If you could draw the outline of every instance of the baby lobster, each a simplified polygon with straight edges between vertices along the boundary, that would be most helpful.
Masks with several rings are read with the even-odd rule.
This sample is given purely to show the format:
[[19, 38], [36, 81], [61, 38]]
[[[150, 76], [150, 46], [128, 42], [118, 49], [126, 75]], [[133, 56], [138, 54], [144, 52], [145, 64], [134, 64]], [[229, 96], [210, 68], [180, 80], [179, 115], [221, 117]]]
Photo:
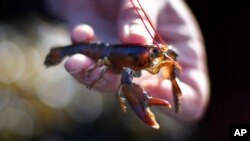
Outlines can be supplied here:
[[150, 126], [157, 129], [159, 128], [159, 124], [156, 122], [154, 114], [150, 110], [150, 106], [157, 105], [165, 106], [169, 108], [171, 107], [168, 101], [158, 98], [154, 98], [149, 96], [145, 90], [137, 84], [132, 82], [133, 77], [141, 77], [141, 71], [145, 70], [152, 74], [157, 74], [163, 66], [166, 68], [163, 75], [165, 79], [169, 79], [172, 83], [172, 87], [174, 96], [175, 111], [178, 112], [180, 105], [179, 99], [181, 95], [181, 91], [178, 84], [176, 80], [176, 69], [182, 70], [177, 62], [175, 62], [177, 55], [173, 48], [162, 46], [161, 49], [157, 48], [156, 45], [128, 44], [118, 44], [96, 43], [82, 43], [80, 44], [76, 44], [63, 47], [52, 48], [46, 58], [44, 63], [47, 67], [57, 65], [62, 61], [64, 57], [74, 55], [72, 54], [80, 53], [87, 56], [96, 62], [94, 65], [88, 68], [87, 72], [90, 73], [94, 70], [98, 68], [102, 68], [101, 75], [86, 86], [90, 88], [100, 80], [102, 79], [106, 71], [110, 71], [118, 74], [122, 74], [120, 87], [118, 94], [120, 105], [123, 111], [126, 112], [125, 100], [127, 100], [130, 105], [137, 115], [146, 123]]

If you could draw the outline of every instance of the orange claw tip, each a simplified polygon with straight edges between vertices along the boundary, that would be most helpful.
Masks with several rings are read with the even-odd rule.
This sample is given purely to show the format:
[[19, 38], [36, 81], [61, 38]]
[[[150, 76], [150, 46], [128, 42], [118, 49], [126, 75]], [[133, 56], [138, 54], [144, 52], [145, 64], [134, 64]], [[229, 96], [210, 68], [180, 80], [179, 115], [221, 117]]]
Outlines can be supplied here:
[[160, 127], [158, 123], [156, 121], [154, 124], [150, 125], [151, 127], [155, 129], [159, 129]]
[[159, 124], [155, 124], [157, 125], [150, 126], [155, 129], [159, 129], [160, 128]]
[[148, 105], [151, 106], [157, 105], [158, 106], [165, 106], [169, 108], [172, 108], [172, 105], [167, 101], [163, 99], [150, 97], [148, 99]]
[[150, 126], [155, 129], [159, 129], [160, 127], [155, 118], [155, 117], [154, 113], [150, 111], [150, 108], [146, 108], [147, 118], [145, 118], [144, 122], [145, 122]]

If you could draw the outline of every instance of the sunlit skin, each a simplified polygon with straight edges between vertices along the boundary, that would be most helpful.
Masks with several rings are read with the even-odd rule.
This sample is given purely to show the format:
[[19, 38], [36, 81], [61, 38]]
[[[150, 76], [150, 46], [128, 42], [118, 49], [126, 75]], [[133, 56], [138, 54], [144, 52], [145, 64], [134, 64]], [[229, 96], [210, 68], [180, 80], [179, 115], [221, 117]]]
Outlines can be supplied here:
[[[144, 1], [141, 0], [142, 5], [150, 18], [165, 41], [178, 49], [179, 53], [178, 61], [184, 69], [180, 75], [180, 86], [183, 92], [181, 100], [181, 112], [175, 115], [174, 110], [164, 109], [165, 113], [183, 121], [193, 121], [201, 118], [206, 108], [209, 98], [209, 87], [206, 63], [206, 58], [202, 36], [195, 20], [184, 2], [176, 0], [160, 0], [155, 3], [155, 1], [146, 0]], [[136, 43], [147, 44], [152, 43], [152, 39], [143, 25], [129, 1], [130, 0], [125, 0], [122, 2], [113, 2], [105, 3], [105, 1], [93, 0], [87, 0], [83, 1], [77, 0], [71, 0], [55, 1], [48, 1], [52, 12], [56, 15], [64, 19], [72, 30], [71, 36], [74, 43], [91, 42], [97, 39], [104, 42], [117, 43]], [[133, 81], [146, 89], [145, 90], [152, 96], [163, 98], [172, 103], [172, 95], [171, 84], [169, 80], [164, 80], [159, 72], [159, 75], [152, 75], [143, 71], [142, 77]], [[94, 62], [85, 56], [78, 54], [76, 54], [67, 59], [65, 65], [65, 69], [77, 80], [81, 83], [88, 82], [88, 79], [85, 72]], [[97, 83], [93, 88], [101, 91], [106, 91], [116, 93], [120, 82], [120, 76], [109, 72], [105, 74], [104, 79]], [[99, 73], [97, 69], [92, 75], [90, 79], [96, 77]], [[59, 6], [52, 3], [60, 3]]]

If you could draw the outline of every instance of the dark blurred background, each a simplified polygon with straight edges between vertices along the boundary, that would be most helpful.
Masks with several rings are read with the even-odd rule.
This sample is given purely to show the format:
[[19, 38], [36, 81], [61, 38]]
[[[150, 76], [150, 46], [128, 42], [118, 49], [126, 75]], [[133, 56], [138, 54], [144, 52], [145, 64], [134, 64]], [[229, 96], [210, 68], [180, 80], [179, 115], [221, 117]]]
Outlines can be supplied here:
[[243, 123], [243, 124], [250, 123], [250, 102], [249, 73], [250, 69], [248, 61], [249, 52], [248, 52], [250, 28], [250, 5], [240, 1], [216, 1], [194, 0], [189, 0], [187, 1], [199, 22], [205, 39], [208, 58], [208, 64], [211, 82], [211, 101], [206, 115], [200, 125], [201, 129], [197, 135], [197, 140], [229, 140], [228, 136], [230, 124], [234, 124]]
[[[38, 52], [44, 53], [48, 50], [40, 48], [26, 47], [26, 49], [17, 50], [13, 42], [21, 40], [12, 38], [12, 34], [20, 34], [22, 37], [25, 28], [30, 29], [26, 26], [23, 26], [21, 22], [15, 25], [15, 21], [24, 19], [28, 16], [31, 16], [33, 12], [42, 17], [52, 19], [45, 10], [41, 0], [34, 1], [32, 0], [21, 1], [13, 0], [2, 0], [0, 3], [0, 40], [14, 40], [11, 44], [9, 41], [3, 43], [12, 46], [12, 50], [6, 55], [12, 56], [13, 54], [22, 56], [28, 67], [21, 70], [32, 70], [33, 75], [27, 76], [18, 81], [14, 81], [19, 75], [20, 71], [10, 74], [6, 73], [15, 68], [4, 68], [0, 67], [0, 73], [4, 70], [8, 78], [6, 78], [0, 75], [0, 81], [1, 95], [10, 93], [19, 100], [14, 100], [6, 96], [0, 96], [0, 140], [40, 140], [44, 141], [51, 140], [110, 140], [110, 134], [113, 134], [112, 140], [150, 140], [165, 139], [169, 138], [159, 134], [155, 131], [147, 131], [152, 133], [151, 138], [136, 137], [134, 134], [127, 134], [132, 130], [127, 128], [119, 129], [115, 126], [121, 122], [116, 118], [122, 118], [123, 114], [118, 111], [111, 111], [107, 109], [114, 105], [106, 106], [106, 109], [99, 105], [92, 105], [92, 108], [96, 108], [97, 113], [93, 113], [81, 107], [89, 108], [89, 103], [83, 106], [79, 98], [83, 100], [87, 97], [81, 97], [82, 90], [81, 86], [71, 86], [76, 94], [72, 97], [65, 94], [65, 98], [60, 99], [61, 103], [55, 103], [57, 97], [38, 95], [51, 88], [44, 86], [44, 83], [52, 82], [60, 85], [51, 92], [58, 93], [61, 86], [66, 85], [60, 81], [66, 81], [71, 84], [67, 78], [54, 80], [43, 78], [49, 75], [53, 77], [59, 70], [47, 72], [37, 72], [43, 66], [30, 66], [30, 61], [36, 58]], [[204, 117], [195, 129], [195, 133], [188, 137], [188, 140], [201, 141], [199, 140], [207, 141], [228, 140], [229, 125], [236, 123], [250, 123], [250, 99], [249, 74], [248, 52], [250, 29], [250, 5], [242, 2], [232, 1], [221, 1], [195, 0], [186, 0], [195, 15], [201, 27], [205, 40], [208, 59], [208, 63], [211, 85], [211, 100], [207, 111]], [[62, 37], [68, 38], [67, 33], [59, 28], [55, 30], [53, 26], [45, 24], [34, 29], [41, 29], [37, 31], [30, 31], [26, 34], [38, 34], [33, 41], [35, 40], [39, 46], [50, 46], [49, 42], [53, 39], [58, 41], [57, 34], [42, 42], [38, 38], [44, 37], [43, 31], [59, 32]], [[97, 94], [93, 97], [89, 96], [87, 98], [96, 100], [96, 102], [100, 102], [104, 98]], [[7, 118], [12, 118], [16, 115], [22, 115], [17, 119], [13, 119], [16, 123], [8, 123]], [[6, 101], [13, 101], [11, 108], [7, 112], [2, 110], [11, 107], [7, 106]], [[78, 112], [88, 113], [90, 117], [78, 117]], [[33, 45], [32, 41], [25, 38], [23, 45]], [[110, 121], [109, 116], [110, 113], [116, 113], [117, 117]], [[20, 55], [20, 52], [30, 53], [33, 58], [27, 58], [26, 54]], [[16, 102], [17, 102], [26, 109], [21, 112], [17, 110], [20, 106]], [[33, 109], [27, 109], [30, 100], [34, 102], [32, 104]], [[133, 131], [142, 136], [148, 132]], [[92, 121], [84, 123], [92, 118], [96, 118], [94, 125]], [[5, 23], [10, 23], [16, 26], [14, 29]], [[25, 83], [34, 83], [35, 86], [26, 86]], [[6, 53], [2, 53], [0, 58], [4, 60]], [[33, 25], [41, 20], [36, 18], [35, 22], [30, 23]], [[16, 59], [10, 60], [7, 63], [16, 62]], [[36, 60], [42, 64], [43, 58]], [[25, 121], [26, 123], [19, 123], [15, 120]], [[24, 128], [18, 129], [18, 127], [27, 126], [28, 129]], [[36, 97], [32, 96], [32, 93], [38, 93]], [[42, 101], [44, 102], [37, 102], [37, 97]], [[108, 97], [114, 103], [115, 99]], [[19, 27], [26, 27], [20, 31]], [[106, 112], [97, 112], [101, 109]], [[1, 64], [6, 62], [0, 60]], [[18, 60], [20, 65], [23, 62]], [[32, 120], [32, 125], [28, 122]], [[125, 118], [124, 125], [127, 122]], [[31, 130], [25, 132], [22, 130]], [[38, 109], [40, 113], [36, 113]], [[98, 116], [103, 120], [99, 120]], [[96, 131], [97, 127], [100, 130]], [[63, 42], [70, 42], [68, 40]], [[64, 71], [62, 74], [66, 75]]]

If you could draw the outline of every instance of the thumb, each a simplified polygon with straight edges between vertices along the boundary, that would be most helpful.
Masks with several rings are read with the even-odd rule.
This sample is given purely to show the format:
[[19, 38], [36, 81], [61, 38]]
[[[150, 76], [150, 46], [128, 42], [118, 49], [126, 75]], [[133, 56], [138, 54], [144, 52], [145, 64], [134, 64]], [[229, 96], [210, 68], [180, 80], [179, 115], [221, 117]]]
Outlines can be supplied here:
[[[153, 29], [150, 25], [150, 24], [136, 0], [133, 0], [135, 4], [135, 8], [129, 0], [124, 0], [123, 4], [122, 4], [120, 13], [118, 19], [118, 29], [120, 38], [123, 43], [138, 43], [145, 44], [152, 43], [153, 40], [149, 33], [150, 32], [153, 37], [155, 34], [153, 30]], [[143, 0], [145, 1], [139, 1], [142, 7], [146, 13], [153, 25], [156, 25], [156, 22], [158, 17], [159, 9], [155, 1], [147, 0]], [[144, 21], [149, 30], [149, 32], [147, 30], [141, 19], [136, 11], [137, 8]]]

